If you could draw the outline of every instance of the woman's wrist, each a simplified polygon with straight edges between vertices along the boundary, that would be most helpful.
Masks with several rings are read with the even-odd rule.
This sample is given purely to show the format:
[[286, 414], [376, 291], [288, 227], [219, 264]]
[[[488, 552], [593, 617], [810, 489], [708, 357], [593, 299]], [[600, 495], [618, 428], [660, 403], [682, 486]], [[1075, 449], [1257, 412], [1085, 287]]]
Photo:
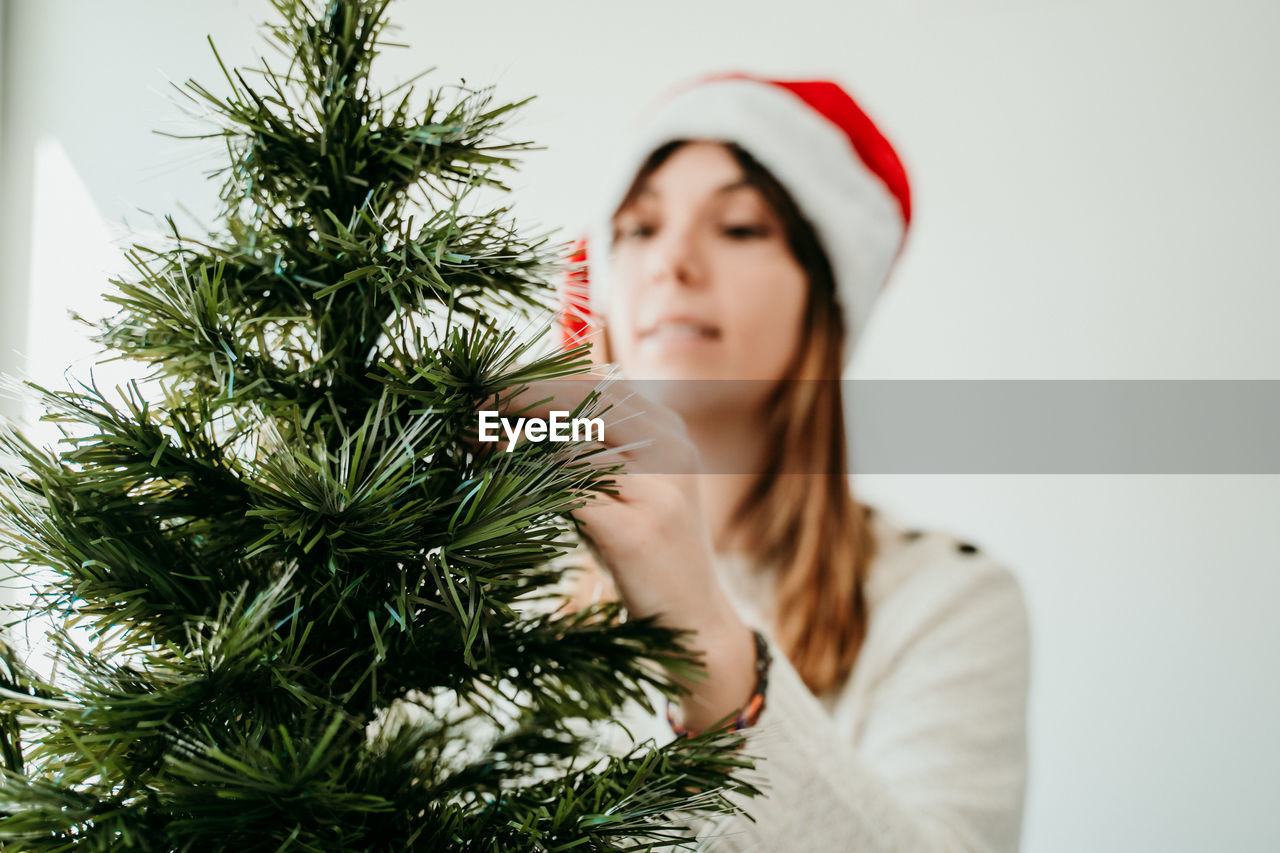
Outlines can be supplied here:
[[686, 683], [690, 691], [679, 702], [680, 729], [695, 733], [708, 729], [746, 707], [757, 685], [757, 645], [754, 631], [734, 615], [722, 622], [704, 627], [697, 632], [696, 646], [701, 653], [706, 672], [702, 679]]

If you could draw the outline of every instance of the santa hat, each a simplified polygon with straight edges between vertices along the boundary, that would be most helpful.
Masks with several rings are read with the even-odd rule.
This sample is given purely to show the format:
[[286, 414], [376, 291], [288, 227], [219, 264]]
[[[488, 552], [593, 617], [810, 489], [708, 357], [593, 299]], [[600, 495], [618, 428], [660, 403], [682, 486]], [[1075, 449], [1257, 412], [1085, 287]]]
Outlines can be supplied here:
[[838, 301], [845, 318], [847, 360], [902, 247], [911, 216], [909, 184], [903, 165], [891, 145], [848, 93], [834, 81], [771, 81], [739, 71], [705, 75], [672, 87], [641, 115], [615, 160], [616, 168], [603, 177], [598, 205], [589, 219], [585, 236], [574, 242], [570, 268], [561, 283], [559, 320], [563, 345], [571, 347], [592, 331], [606, 318], [612, 286], [609, 275], [613, 214], [643, 162], [653, 150], [674, 139], [733, 141], [746, 150], [784, 185], [815, 230], [834, 273]]

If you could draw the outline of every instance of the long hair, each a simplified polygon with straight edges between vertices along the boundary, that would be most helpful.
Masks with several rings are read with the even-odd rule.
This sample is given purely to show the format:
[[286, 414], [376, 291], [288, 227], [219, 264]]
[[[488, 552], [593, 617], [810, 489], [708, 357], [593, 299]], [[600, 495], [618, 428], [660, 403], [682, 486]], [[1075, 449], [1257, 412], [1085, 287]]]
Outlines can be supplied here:
[[[784, 186], [744, 148], [726, 141], [750, 185], [756, 187], [782, 220], [790, 250], [807, 274], [809, 285], [801, 341], [785, 379], [779, 383], [766, 409], [769, 455], [763, 468], [732, 515], [732, 532], [759, 563], [775, 567], [777, 612], [776, 638], [809, 689], [817, 695], [841, 684], [851, 672], [865, 637], [868, 618], [864, 587], [876, 546], [869, 523], [870, 508], [857, 504], [850, 488], [840, 381], [845, 335], [830, 264], [814, 230]], [[654, 150], [640, 168], [614, 214], [631, 203], [648, 177], [688, 140], [674, 140]], [[600, 342], [609, 360], [607, 328], [601, 329]]]

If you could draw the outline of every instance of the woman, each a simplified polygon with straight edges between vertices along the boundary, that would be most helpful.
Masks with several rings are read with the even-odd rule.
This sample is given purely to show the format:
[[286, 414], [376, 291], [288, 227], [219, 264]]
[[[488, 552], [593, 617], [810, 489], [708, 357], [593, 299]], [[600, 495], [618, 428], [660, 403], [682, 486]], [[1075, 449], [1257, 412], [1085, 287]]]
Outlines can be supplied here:
[[[905, 235], [911, 212], [906, 177], [889, 144], [843, 89], [831, 82], [788, 83], [726, 73], [683, 84], [644, 117], [586, 243], [583, 288], [566, 296], [567, 341], [591, 337], [598, 360], [616, 365], [635, 395], [621, 402], [606, 430], [607, 445], [653, 439], [648, 448], [627, 451], [635, 477], [575, 513], [598, 561], [629, 610], [690, 630], [709, 673], [668, 716], [673, 732], [700, 731], [729, 718], [745, 733], [766, 795], [743, 802], [755, 822], [736, 816], [704, 829], [708, 849], [782, 851], [1010, 851], [1018, 849], [1026, 770], [1027, 623], [1020, 590], [1009, 571], [974, 547], [941, 532], [906, 531], [883, 513], [856, 503], [849, 489], [839, 378]], [[583, 598], [611, 586], [598, 575], [584, 580]]]

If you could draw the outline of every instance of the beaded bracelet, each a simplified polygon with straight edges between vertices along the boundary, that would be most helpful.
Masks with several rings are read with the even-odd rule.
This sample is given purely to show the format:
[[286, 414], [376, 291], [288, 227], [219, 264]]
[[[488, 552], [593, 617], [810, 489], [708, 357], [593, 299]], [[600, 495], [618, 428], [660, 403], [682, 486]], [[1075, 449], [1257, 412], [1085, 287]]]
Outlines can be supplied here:
[[[753, 690], [740, 713], [729, 725], [725, 727], [725, 731], [733, 732], [754, 725], [764, 709], [769, 670], [772, 659], [767, 641], [761, 631], [752, 629], [756, 653], [755, 667], [756, 679]], [[677, 739], [691, 737], [692, 731], [677, 721], [672, 702], [667, 701], [667, 719]]]

